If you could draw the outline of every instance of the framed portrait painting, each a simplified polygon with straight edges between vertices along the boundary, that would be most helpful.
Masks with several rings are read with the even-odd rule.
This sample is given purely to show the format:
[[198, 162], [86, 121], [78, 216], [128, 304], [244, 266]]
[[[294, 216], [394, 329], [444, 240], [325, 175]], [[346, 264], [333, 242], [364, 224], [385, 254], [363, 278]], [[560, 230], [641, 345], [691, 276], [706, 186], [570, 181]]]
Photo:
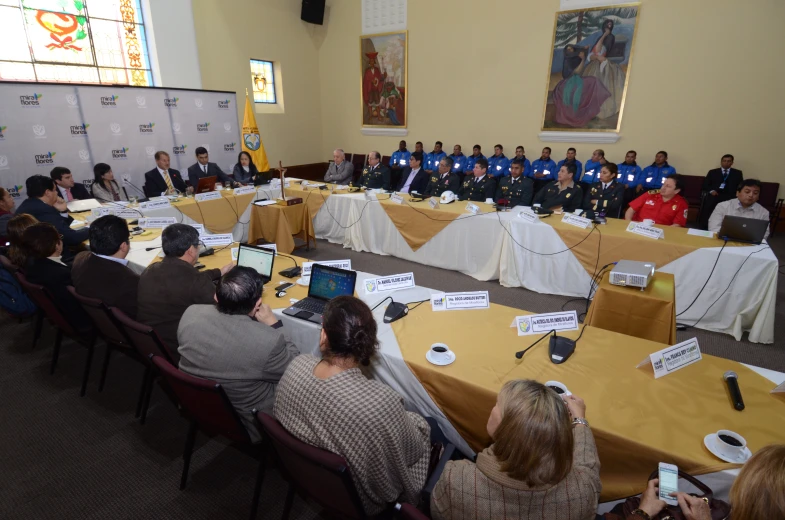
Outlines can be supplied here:
[[360, 36], [362, 127], [405, 128], [407, 124], [408, 110], [407, 96], [408, 60], [408, 52], [407, 31], [399, 32]]
[[631, 72], [635, 36], [640, 9], [640, 3], [558, 12], [555, 20], [542, 129], [546, 131], [619, 131]]

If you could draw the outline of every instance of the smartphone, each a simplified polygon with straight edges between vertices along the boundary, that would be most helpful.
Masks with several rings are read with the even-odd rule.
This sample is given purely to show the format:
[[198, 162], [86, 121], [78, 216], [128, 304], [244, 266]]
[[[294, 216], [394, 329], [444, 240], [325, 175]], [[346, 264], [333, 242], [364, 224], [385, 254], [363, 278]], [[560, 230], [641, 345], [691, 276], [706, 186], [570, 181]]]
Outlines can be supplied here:
[[659, 498], [670, 505], [677, 505], [678, 503], [676, 498], [670, 496], [670, 493], [674, 493], [678, 491], [678, 469], [676, 465], [664, 463], [659, 463]]
[[283, 283], [276, 287], [276, 292], [283, 291], [284, 291], [293, 286], [295, 285], [292, 283], [286, 282], [288, 283]]

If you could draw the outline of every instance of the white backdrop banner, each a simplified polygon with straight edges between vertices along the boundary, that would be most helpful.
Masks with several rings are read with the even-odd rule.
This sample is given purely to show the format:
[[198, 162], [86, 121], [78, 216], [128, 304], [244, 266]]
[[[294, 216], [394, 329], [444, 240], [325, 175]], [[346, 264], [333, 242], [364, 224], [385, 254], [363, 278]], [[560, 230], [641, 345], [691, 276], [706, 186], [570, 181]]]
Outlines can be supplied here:
[[[211, 161], [230, 174], [241, 149], [235, 93], [169, 89], [0, 82], [0, 184], [15, 196], [24, 198], [25, 179], [34, 174], [48, 174], [54, 166], [65, 166], [71, 170], [76, 180], [89, 186], [93, 179], [93, 166], [100, 161], [111, 165], [118, 184], [126, 177], [141, 189], [145, 173], [155, 167], [154, 155], [157, 150], [166, 151], [171, 157], [171, 168], [178, 169], [187, 180], [187, 168], [196, 162], [195, 149], [201, 145], [208, 149]], [[139, 194], [130, 186], [126, 186], [129, 195]]]

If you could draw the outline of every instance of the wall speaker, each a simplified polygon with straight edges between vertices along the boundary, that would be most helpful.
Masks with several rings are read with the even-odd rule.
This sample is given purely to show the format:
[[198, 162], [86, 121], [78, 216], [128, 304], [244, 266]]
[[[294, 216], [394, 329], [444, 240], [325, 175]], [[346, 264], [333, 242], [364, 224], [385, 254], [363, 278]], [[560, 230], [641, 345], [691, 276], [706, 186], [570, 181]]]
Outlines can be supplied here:
[[325, 0], [302, 0], [301, 20], [313, 24], [323, 25], [325, 5]]

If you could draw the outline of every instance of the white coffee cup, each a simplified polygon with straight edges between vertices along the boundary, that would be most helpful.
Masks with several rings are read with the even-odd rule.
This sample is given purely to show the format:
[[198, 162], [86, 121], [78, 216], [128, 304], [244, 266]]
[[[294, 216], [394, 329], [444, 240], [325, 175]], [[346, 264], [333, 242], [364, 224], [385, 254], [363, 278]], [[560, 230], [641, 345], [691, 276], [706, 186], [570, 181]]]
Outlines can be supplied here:
[[[717, 438], [715, 443], [715, 447], [720, 454], [727, 458], [735, 460], [741, 458], [746, 446], [746, 440], [739, 434], [729, 430], [719, 430], [717, 433]], [[734, 440], [741, 445], [735, 446], [722, 438]]]
[[536, 203], [531, 207], [536, 208], [541, 207], [541, 204], [537, 203]]
[[655, 223], [653, 219], [644, 219], [642, 222], [643, 225], [649, 227], [650, 227], [654, 226]]
[[442, 343], [434, 343], [431, 347], [431, 357], [433, 361], [440, 363], [445, 363], [451, 360], [451, 356], [450, 349], [446, 344]]
[[556, 381], [549, 381], [544, 384], [545, 386], [551, 388], [559, 394], [563, 396], [567, 396], [572, 395], [568, 388], [563, 383]]
[[492, 198], [486, 198], [485, 201], [486, 204], [493, 204], [494, 202]]

